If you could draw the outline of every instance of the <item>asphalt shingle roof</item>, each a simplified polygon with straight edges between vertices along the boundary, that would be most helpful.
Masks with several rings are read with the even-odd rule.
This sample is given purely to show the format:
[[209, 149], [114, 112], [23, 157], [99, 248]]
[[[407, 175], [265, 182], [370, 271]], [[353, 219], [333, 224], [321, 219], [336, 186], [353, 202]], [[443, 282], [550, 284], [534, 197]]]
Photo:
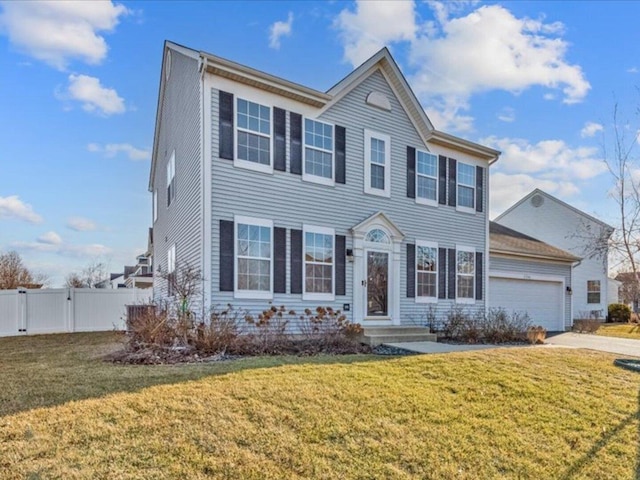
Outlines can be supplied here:
[[490, 253], [509, 253], [530, 256], [535, 256], [570, 262], [579, 261], [580, 258], [570, 253], [529, 236], [501, 225], [495, 222], [490, 222], [489, 230], [490, 232]]

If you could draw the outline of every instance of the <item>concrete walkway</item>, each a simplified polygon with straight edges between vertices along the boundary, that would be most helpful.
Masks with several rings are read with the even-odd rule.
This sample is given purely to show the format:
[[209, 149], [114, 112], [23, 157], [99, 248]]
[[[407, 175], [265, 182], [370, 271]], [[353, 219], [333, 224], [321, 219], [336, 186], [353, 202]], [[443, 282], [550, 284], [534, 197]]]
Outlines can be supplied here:
[[580, 348], [600, 351], [630, 356], [640, 357], [640, 340], [600, 336], [592, 334], [581, 334], [569, 332], [551, 336], [546, 339], [546, 344], [575, 348]]
[[410, 342], [386, 343], [384, 344], [393, 347], [400, 348], [418, 353], [432, 354], [430, 353], [444, 353], [466, 351], [490, 349], [491, 348], [504, 348], [505, 346], [486, 344], [476, 344], [472, 345], [464, 344], [454, 344], [440, 343], [428, 341], [421, 342]]

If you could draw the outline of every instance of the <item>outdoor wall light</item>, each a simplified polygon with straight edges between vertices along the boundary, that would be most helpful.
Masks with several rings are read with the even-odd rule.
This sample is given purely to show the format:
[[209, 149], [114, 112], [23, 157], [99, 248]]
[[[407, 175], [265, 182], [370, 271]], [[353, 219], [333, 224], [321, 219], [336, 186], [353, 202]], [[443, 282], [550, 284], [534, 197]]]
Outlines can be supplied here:
[[572, 295], [572, 290], [571, 286], [567, 286], [566, 289], [566, 291], [568, 295]]
[[348, 262], [352, 262], [354, 261], [353, 250], [351, 249], [346, 249], [346, 259]]

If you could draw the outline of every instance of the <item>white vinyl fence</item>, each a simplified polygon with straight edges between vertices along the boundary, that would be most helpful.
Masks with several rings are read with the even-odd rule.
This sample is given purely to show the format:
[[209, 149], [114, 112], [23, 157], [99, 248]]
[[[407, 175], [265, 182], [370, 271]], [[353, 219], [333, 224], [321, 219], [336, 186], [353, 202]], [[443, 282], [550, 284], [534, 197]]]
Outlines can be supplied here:
[[125, 330], [126, 306], [151, 301], [152, 289], [69, 289], [58, 289], [26, 290], [22, 289], [16, 290], [0, 291], [0, 337], [34, 334], [120, 330]]

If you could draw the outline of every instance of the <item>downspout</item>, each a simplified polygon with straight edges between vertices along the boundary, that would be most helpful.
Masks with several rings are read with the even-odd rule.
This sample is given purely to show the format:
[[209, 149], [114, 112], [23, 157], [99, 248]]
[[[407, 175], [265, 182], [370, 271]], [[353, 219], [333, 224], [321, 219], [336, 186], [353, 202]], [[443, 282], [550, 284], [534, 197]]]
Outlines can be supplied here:
[[205, 277], [206, 269], [206, 250], [207, 246], [205, 241], [206, 235], [206, 225], [205, 216], [207, 212], [205, 189], [206, 188], [205, 161], [206, 157], [205, 152], [205, 132], [204, 109], [205, 96], [204, 79], [207, 63], [207, 59], [200, 55], [199, 69], [200, 69], [200, 103], [199, 108], [200, 112], [201, 132], [200, 144], [202, 192], [202, 227], [201, 236], [202, 252], [201, 257], [202, 261], [201, 270], [201, 308], [202, 320], [205, 321], [207, 308], [206, 302], [207, 298], [206, 288], [207, 284]]

